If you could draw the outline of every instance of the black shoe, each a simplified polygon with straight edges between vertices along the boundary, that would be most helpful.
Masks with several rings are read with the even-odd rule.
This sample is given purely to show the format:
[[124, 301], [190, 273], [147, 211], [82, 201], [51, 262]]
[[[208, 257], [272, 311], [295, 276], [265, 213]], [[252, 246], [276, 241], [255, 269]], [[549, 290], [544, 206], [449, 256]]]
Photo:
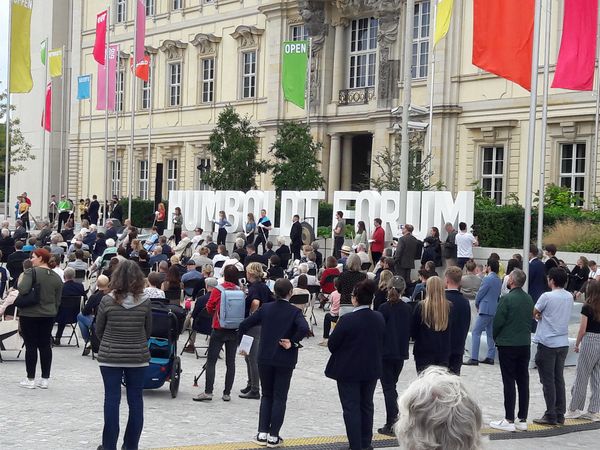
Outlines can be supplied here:
[[561, 425], [564, 425], [565, 423], [565, 416], [561, 414], [558, 414], [557, 417], [557, 423]]
[[250, 392], [251, 391], [251, 387], [252, 386], [248, 385], [246, 387], [240, 390], [240, 391], [242, 394], [246, 394]]
[[555, 425], [557, 424], [557, 420], [547, 415], [543, 415], [540, 419], [534, 419], [533, 422], [537, 424], [544, 425]]
[[478, 360], [470, 359], [469, 360], [463, 363], [463, 365], [468, 366], [477, 366], [479, 365], [479, 361]]
[[393, 429], [393, 425], [385, 424], [385, 425], [377, 430], [378, 433], [383, 435], [390, 436], [395, 436], [394, 430]]
[[239, 398], [248, 399], [260, 399], [260, 393], [257, 391], [252, 391], [252, 390], [246, 393], [243, 393], [239, 395]]
[[83, 351], [82, 356], [88, 356], [90, 354], [91, 350], [91, 348], [90, 347], [86, 347]]
[[494, 359], [490, 358], [487, 358], [482, 361], [479, 362], [482, 364], [494, 365]]
[[59, 346], [61, 345], [60, 340], [60, 338], [54, 338], [53, 341], [53, 345], [55, 346]]

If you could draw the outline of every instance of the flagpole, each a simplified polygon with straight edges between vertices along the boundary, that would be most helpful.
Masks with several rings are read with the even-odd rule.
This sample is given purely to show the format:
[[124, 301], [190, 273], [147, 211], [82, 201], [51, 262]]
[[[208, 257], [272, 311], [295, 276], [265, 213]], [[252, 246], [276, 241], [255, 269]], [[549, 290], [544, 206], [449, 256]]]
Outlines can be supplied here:
[[9, 216], [8, 211], [9, 177], [10, 167], [10, 159], [9, 155], [10, 151], [10, 135], [11, 131], [10, 122], [10, 106], [11, 108], [10, 95], [11, 69], [11, 58], [12, 12], [12, 1], [9, 1], [8, 16], [8, 40], [7, 63], [7, 86], [6, 113], [5, 136], [5, 163], [4, 174], [5, 178], [4, 195], [4, 215], [6, 220]]
[[431, 76], [429, 102], [429, 123], [428, 130], [427, 153], [427, 174], [428, 184], [432, 183], [431, 182], [432, 150], [433, 128], [433, 108], [434, 96], [435, 74], [435, 37], [437, 21], [438, 4], [439, 0], [434, 3], [433, 20], [433, 32], [434, 42], [431, 48], [431, 66], [430, 64]]
[[310, 128], [310, 118], [311, 98], [311, 94], [312, 72], [312, 42], [313, 38], [309, 36], [309, 40], [308, 71], [308, 75], [307, 80], [308, 78], [307, 101], [307, 107], [306, 116], [307, 124]]
[[42, 120], [42, 169], [41, 178], [42, 176], [41, 185], [41, 196], [40, 200], [41, 204], [41, 215], [42, 219], [45, 217], [44, 210], [47, 204], [45, 199], [49, 196], [44, 196], [45, 181], [44, 179], [46, 163], [46, 128], [45, 130], [46, 122], [46, 117], [47, 113], [46, 108], [46, 104], [48, 69], [48, 48], [49, 46], [48, 41], [48, 37], [45, 40], [45, 50], [46, 54], [45, 56], [46, 60], [44, 64], [44, 73], [45, 77], [44, 82], [43, 109]]
[[[537, 103], [538, 73], [540, 42], [541, 2], [541, 0], [535, 0], [535, 9], [532, 60], [531, 75], [531, 87], [530, 102], [527, 159], [526, 188], [525, 199], [524, 227], [523, 240], [523, 268], [526, 274], [529, 275], [529, 250], [531, 234], [532, 185], [533, 177], [533, 169], [535, 153], [536, 113]], [[526, 290], [528, 285], [527, 279], [523, 288]]]
[[147, 187], [146, 191], [148, 201], [150, 198], [150, 179], [151, 157], [151, 147], [152, 125], [153, 101], [153, 87], [154, 65], [154, 57], [151, 57], [151, 64], [149, 68], [149, 126], [147, 148]]
[[89, 113], [88, 136], [88, 162], [87, 185], [87, 197], [90, 198], [90, 188], [91, 180], [90, 182], [91, 172], [91, 158], [92, 154], [91, 147], [92, 120], [92, 103], [93, 91], [92, 87], [93, 79], [93, 75], [94, 74], [90, 73], [89, 86], [90, 87], [89, 94], [89, 104], [90, 108]]
[[63, 170], [64, 136], [64, 129], [63, 131], [64, 124], [65, 104], [64, 106], [65, 77], [65, 61], [64, 63], [65, 45], [62, 46], [61, 61], [61, 104], [60, 127], [60, 131], [61, 135], [60, 140], [59, 168], [59, 198], [62, 198], [63, 189], [64, 185], [63, 178]]
[[105, 225], [107, 213], [108, 187], [108, 168], [109, 160], [108, 155], [109, 151], [108, 134], [109, 129], [108, 118], [108, 103], [109, 73], [110, 43], [110, 5], [107, 9], [106, 20], [107, 21], [105, 45], [106, 45], [105, 58], [105, 65], [104, 63], [105, 71], [105, 133], [104, 140], [105, 146], [104, 157], [105, 161], [104, 168], [104, 202], [102, 210], [103, 212], [102, 223]]
[[540, 166], [538, 215], [537, 232], [537, 245], [538, 249], [542, 249], [543, 239], [544, 206], [545, 188], [545, 169], [546, 149], [548, 110], [549, 80], [550, 39], [551, 35], [552, 0], [547, 0], [545, 31], [545, 55], [544, 66], [543, 89], [542, 124], [541, 137]]
[[591, 173], [592, 184], [591, 189], [591, 199], [595, 198], [597, 190], [597, 172], [598, 148], [598, 138], [600, 126], [600, 7], [598, 13], [598, 27], [597, 36], [596, 75], [596, 98], [595, 121], [594, 138], [591, 148], [591, 166], [593, 169]]

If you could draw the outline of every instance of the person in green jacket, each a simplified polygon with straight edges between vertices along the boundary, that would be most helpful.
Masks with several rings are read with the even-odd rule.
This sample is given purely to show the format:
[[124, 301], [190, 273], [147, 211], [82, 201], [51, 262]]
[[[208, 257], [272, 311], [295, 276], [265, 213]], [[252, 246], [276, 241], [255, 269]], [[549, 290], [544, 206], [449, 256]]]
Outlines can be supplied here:
[[[529, 400], [529, 365], [530, 357], [532, 322], [534, 303], [530, 295], [522, 289], [526, 279], [525, 273], [519, 269], [514, 269], [509, 276], [508, 285], [511, 291], [506, 295], [501, 297], [493, 323], [493, 336], [497, 347], [504, 390], [505, 419], [490, 422], [490, 427], [505, 431], [526, 431]], [[519, 399], [519, 408], [516, 421], [515, 418], [515, 402], [516, 398], [515, 383], [518, 389]]]

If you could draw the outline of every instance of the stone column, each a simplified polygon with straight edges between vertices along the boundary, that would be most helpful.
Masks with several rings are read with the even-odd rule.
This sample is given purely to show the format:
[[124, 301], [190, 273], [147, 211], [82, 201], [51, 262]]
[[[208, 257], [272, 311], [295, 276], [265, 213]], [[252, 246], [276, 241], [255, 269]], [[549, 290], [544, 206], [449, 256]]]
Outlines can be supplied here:
[[341, 176], [341, 190], [347, 191], [351, 191], [352, 179], [352, 135], [344, 135], [342, 143], [342, 160], [341, 169], [342, 167]]
[[340, 167], [341, 163], [340, 146], [340, 140], [341, 136], [338, 134], [331, 134], [330, 152], [329, 161], [328, 197], [328, 201], [333, 203], [334, 192], [340, 189]]
[[334, 49], [333, 72], [332, 94], [331, 103], [338, 103], [339, 97], [339, 91], [343, 89], [344, 83], [345, 53], [344, 49], [345, 41], [345, 34], [346, 28], [344, 23], [340, 22], [335, 27], [335, 44]]

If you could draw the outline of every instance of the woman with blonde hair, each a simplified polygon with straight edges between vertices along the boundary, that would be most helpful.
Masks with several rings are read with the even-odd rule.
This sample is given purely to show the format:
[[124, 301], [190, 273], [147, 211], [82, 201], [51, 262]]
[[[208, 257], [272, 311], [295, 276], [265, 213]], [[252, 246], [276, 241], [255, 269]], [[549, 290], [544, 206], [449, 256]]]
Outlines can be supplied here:
[[380, 274], [379, 280], [378, 281], [377, 290], [374, 297], [373, 304], [373, 309], [378, 310], [381, 305], [388, 300], [388, 284], [390, 280], [394, 277], [393, 273], [389, 270], [383, 270]]
[[143, 245], [139, 239], [133, 239], [131, 242], [131, 251], [129, 255], [129, 258], [138, 258], [139, 256], [139, 251], [143, 249]]
[[444, 285], [441, 279], [437, 275], [428, 279], [426, 283], [426, 298], [416, 306], [413, 316], [411, 334], [414, 339], [413, 353], [417, 372], [421, 372], [429, 366], [434, 365], [448, 367], [451, 348], [450, 343], [451, 303], [446, 299]]
[[157, 211], [155, 211], [155, 225], [157, 229], [158, 235], [161, 236], [163, 235], [165, 229], [166, 219], [166, 212], [165, 207], [163, 202], [159, 203], [157, 207]]

